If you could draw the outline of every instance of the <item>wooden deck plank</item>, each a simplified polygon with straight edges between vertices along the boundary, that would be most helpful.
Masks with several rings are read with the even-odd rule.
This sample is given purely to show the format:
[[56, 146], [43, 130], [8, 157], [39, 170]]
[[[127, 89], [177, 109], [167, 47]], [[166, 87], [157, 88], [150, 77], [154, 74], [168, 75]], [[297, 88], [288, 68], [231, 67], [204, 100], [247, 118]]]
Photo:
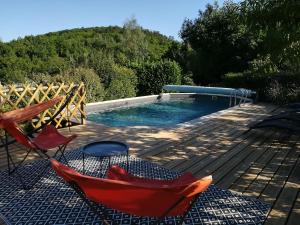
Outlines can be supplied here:
[[300, 192], [298, 189], [298, 194], [293, 207], [291, 211], [290, 210], [290, 214], [288, 220], [286, 224], [289, 225], [294, 225], [299, 223], [300, 213]]
[[[169, 167], [180, 172], [189, 171], [193, 170], [192, 169], [192, 168], [196, 168], [199, 166], [199, 162], [205, 163], [205, 160], [209, 160], [207, 159], [212, 156], [217, 157], [219, 151], [227, 151], [231, 146], [231, 142], [233, 141], [240, 136], [240, 132], [229, 129], [232, 130], [227, 132], [232, 135], [230, 138], [227, 137], [224, 142], [224, 136], [219, 134], [220, 133], [216, 132], [213, 133], [217, 135], [218, 136], [219, 135], [219, 137], [215, 137], [211, 134], [210, 137], [213, 141], [207, 140], [204, 144], [203, 141], [197, 143], [194, 147], [196, 148], [197, 152], [192, 154], [189, 154], [189, 160], [183, 162], [175, 167], [170, 167], [174, 165], [166, 165]], [[226, 129], [222, 130], [222, 131], [226, 132]]]
[[266, 153], [260, 158], [256, 161], [254, 161], [252, 166], [247, 169], [243, 174], [241, 174], [239, 178], [232, 183], [229, 187], [231, 189], [237, 191], [242, 192], [249, 187], [249, 186], [263, 170], [279, 152], [279, 148], [274, 147], [274, 140], [271, 140], [271, 142], [265, 142], [265, 146], [267, 149]]
[[[219, 115], [203, 120], [196, 121], [188, 125], [169, 128], [153, 128], [141, 127], [111, 128], [100, 125], [90, 124], [71, 128], [71, 133], [81, 134], [67, 149], [74, 149], [94, 141], [105, 140], [111, 140], [124, 141], [130, 145], [130, 154], [159, 164], [167, 168], [181, 172], [191, 171], [199, 177], [213, 172], [214, 183], [223, 188], [228, 188], [262, 200], [271, 204], [272, 208], [265, 224], [286, 224], [291, 225], [299, 221], [299, 162], [300, 152], [299, 147], [291, 146], [282, 150], [276, 149], [277, 143], [276, 138], [281, 137], [270, 130], [254, 130], [244, 134], [248, 124], [256, 121], [268, 115], [283, 110], [271, 104], [263, 104], [253, 105], [247, 104], [241, 108], [237, 107], [229, 109]], [[10, 150], [14, 156], [21, 158], [22, 150], [16, 145]], [[0, 169], [6, 165], [5, 152], [0, 150]], [[299, 136], [287, 137], [286, 142], [294, 142]], [[60, 130], [65, 134], [69, 134], [68, 129]]]
[[[179, 167], [175, 167], [178, 166], [183, 163], [187, 163], [189, 164], [193, 161], [200, 161], [201, 157], [205, 157], [206, 155], [211, 154], [210, 146], [211, 147], [215, 142], [215, 144], [219, 143], [221, 140], [221, 138], [217, 136], [221, 134], [219, 132], [213, 131], [213, 134], [208, 137], [210, 138], [204, 137], [199, 134], [187, 145], [179, 145], [174, 148], [169, 149], [161, 154], [157, 156], [161, 159], [172, 157], [173, 160], [165, 164], [163, 164], [164, 166], [171, 169], [180, 171]], [[211, 141], [211, 137], [214, 141], [214, 143], [212, 142]], [[227, 131], [230, 132], [229, 128]], [[193, 159], [192, 161], [189, 159]], [[232, 131], [235, 132], [237, 131]]]
[[219, 167], [226, 161], [230, 159], [236, 154], [244, 149], [249, 146], [252, 142], [256, 141], [259, 137], [260, 136], [256, 134], [250, 135], [251, 134], [247, 134], [241, 138], [239, 138], [233, 142], [232, 146], [231, 146], [230, 150], [226, 149], [222, 149], [216, 152], [216, 155], [209, 156], [209, 157], [204, 160], [203, 160], [194, 168], [189, 168], [188, 170], [193, 173], [198, 175], [199, 176], [203, 176], [206, 174], [211, 174], [215, 169]]
[[269, 163], [250, 185], [247, 188], [243, 193], [245, 195], [255, 197], [259, 197], [260, 194], [272, 179], [275, 174], [280, 167], [291, 150], [291, 146], [284, 146], [280, 145], [279, 154], [277, 154], [275, 158], [272, 159]]
[[196, 137], [202, 134], [205, 134], [210, 132], [214, 129], [220, 125], [214, 123], [210, 123], [209, 125], [204, 128], [200, 127], [202, 128], [193, 129], [188, 133], [192, 135], [187, 135], [187, 137], [185, 138], [183, 138], [179, 141], [172, 141], [168, 142], [169, 144], [170, 145], [160, 146], [157, 148], [156, 149], [153, 145], [154, 149], [151, 151], [142, 152], [137, 155], [140, 157], [152, 159], [151, 156], [159, 155], [160, 153], [165, 151], [167, 149], [173, 148], [176, 146], [181, 145], [185, 145], [191, 142]]
[[214, 178], [215, 183], [219, 185], [221, 187], [225, 187], [221, 185], [221, 181], [226, 181], [230, 183], [233, 183], [235, 176], [242, 174], [245, 169], [250, 167], [251, 164], [257, 159], [266, 151], [265, 148], [261, 148], [259, 147], [263, 146], [266, 140], [270, 139], [272, 136], [274, 132], [269, 132], [269, 134], [264, 136], [265, 137], [261, 138], [247, 147], [247, 150], [245, 150], [241, 152], [236, 155], [231, 159], [229, 164], [228, 161], [224, 161], [223, 165], [221, 166], [212, 173], [216, 174]]
[[282, 225], [286, 223], [288, 218], [289, 212], [292, 210], [293, 204], [299, 192], [300, 184], [300, 161], [298, 158], [296, 165], [284, 186], [280, 194], [272, 208], [265, 223], [265, 225], [272, 225], [270, 224]]
[[290, 175], [293, 170], [300, 155], [300, 149], [298, 148], [292, 148], [289, 152], [287, 156], [284, 161], [274, 175], [271, 180], [260, 194], [259, 199], [270, 204], [272, 204], [277, 198], [281, 190], [284, 186], [286, 181]]
[[227, 189], [240, 178], [244, 174], [245, 174], [247, 170], [253, 166], [255, 162], [256, 162], [262, 158], [267, 154], [268, 150], [268, 142], [270, 138], [270, 137], [267, 138], [263, 140], [265, 141], [261, 143], [251, 147], [251, 148], [255, 148], [256, 151], [248, 157], [245, 160], [241, 161], [239, 165], [233, 168], [224, 176], [216, 181], [216, 184], [223, 188]]
[[[197, 140], [196, 139], [192, 146], [187, 146], [181, 149], [183, 151], [187, 151], [188, 153], [186, 157], [176, 163], [174, 161], [166, 165], [163, 165], [170, 169], [182, 172], [182, 171], [186, 171], [192, 166], [193, 166], [206, 157], [208, 156], [206, 155], [212, 154], [212, 149], [221, 148], [225, 148], [227, 144], [223, 143], [220, 143], [224, 140], [224, 136], [217, 132], [213, 132], [215, 133], [209, 137], [214, 141], [197, 142]], [[228, 133], [232, 135], [232, 139], [231, 140], [239, 134], [239, 132], [231, 129], [225, 129], [221, 132], [225, 132], [228, 131]]]

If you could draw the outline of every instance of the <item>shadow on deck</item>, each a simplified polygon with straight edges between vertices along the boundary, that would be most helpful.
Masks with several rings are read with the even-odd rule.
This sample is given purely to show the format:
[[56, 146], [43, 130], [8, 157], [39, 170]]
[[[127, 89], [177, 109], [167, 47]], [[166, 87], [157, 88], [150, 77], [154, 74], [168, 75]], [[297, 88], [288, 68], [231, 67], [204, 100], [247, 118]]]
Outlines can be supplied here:
[[[229, 109], [224, 113], [204, 120], [198, 119], [185, 126], [170, 128], [131, 127], [123, 128], [113, 128], [92, 124], [84, 125], [71, 128], [71, 132], [80, 136], [70, 145], [69, 149], [77, 148], [93, 141], [106, 140], [114, 140], [126, 142], [130, 147], [130, 154], [161, 165], [169, 169], [181, 172], [189, 171], [198, 176], [213, 174], [214, 183], [220, 187], [241, 193], [247, 196], [254, 197], [270, 204], [272, 208], [265, 224], [297, 224], [300, 217], [299, 187], [300, 187], [299, 137], [274, 130], [255, 130], [245, 133], [248, 125], [271, 113], [281, 110], [272, 105], [262, 104], [257, 105], [245, 104], [244, 106]], [[22, 158], [23, 151], [15, 145], [13, 150], [15, 158]], [[4, 151], [0, 152], [0, 167], [5, 167]], [[63, 129], [62, 133], [69, 134], [69, 129]]]

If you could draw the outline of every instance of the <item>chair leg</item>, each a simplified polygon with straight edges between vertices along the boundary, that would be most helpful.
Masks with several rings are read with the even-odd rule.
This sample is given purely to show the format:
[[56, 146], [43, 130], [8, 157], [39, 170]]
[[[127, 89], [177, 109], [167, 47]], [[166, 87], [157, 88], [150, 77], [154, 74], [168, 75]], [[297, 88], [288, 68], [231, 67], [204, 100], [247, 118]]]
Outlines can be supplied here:
[[[8, 175], [10, 176], [15, 172], [17, 176], [20, 183], [21, 183], [22, 187], [24, 190], [28, 190], [29, 189], [26, 185], [22, 177], [17, 170], [18, 167], [24, 162], [28, 155], [31, 150], [29, 150], [23, 160], [17, 165], [16, 165], [11, 156], [9, 152], [8, 145], [8, 136], [6, 130], [5, 132], [5, 141], [4, 146], [5, 144], [6, 157], [7, 157]], [[4, 141], [1, 138], [2, 142]]]
[[[176, 202], [168, 209], [157, 219], [155, 224], [159, 225], [162, 221], [165, 224], [163, 220], [168, 214], [170, 212], [179, 204], [186, 198], [184, 197], [182, 197]], [[183, 224], [184, 222], [184, 220], [189, 211], [193, 206], [197, 200], [200, 195], [201, 194], [199, 194], [195, 196], [191, 202], [190, 205], [183, 215], [182, 214], [181, 219], [179, 223], [179, 224]]]
[[59, 156], [58, 161], [61, 161], [61, 159], [64, 159], [65, 163], [69, 166], [68, 160], [67, 159], [64, 154], [65, 153], [66, 145], [62, 145], [64, 146], [58, 147], [58, 149], [54, 155], [53, 158], [55, 158], [60, 151], [60, 158]]
[[185, 199], [185, 197], [181, 197], [181, 198], [177, 200], [174, 204], [169, 207], [171, 208], [169, 208], [156, 220], [155, 224], [159, 225], [162, 221], [164, 225], [165, 224], [163, 220], [168, 214], [170, 212], [179, 204]]
[[16, 165], [11, 156], [10, 155], [9, 153], [8, 155], [8, 162], [9, 160], [14, 168], [13, 170], [10, 170], [10, 166], [9, 169], [8, 173], [11, 177], [14, 174], [16, 174], [20, 183], [21, 183], [23, 189], [25, 190], [29, 190], [31, 188], [26, 185], [24, 180], [20, 173], [17, 171], [17, 167], [20, 165]]
[[196, 195], [190, 204], [190, 205], [186, 211], [185, 211], [184, 215], [181, 216], [181, 220], [180, 220], [179, 224], [184, 224], [184, 220], [190, 210], [194, 205], [200, 195], [199, 193], [198, 195]]
[[49, 164], [48, 164], [43, 168], [42, 172], [41, 172], [36, 176], [35, 180], [30, 186], [25, 184], [24, 177], [19, 173], [18, 169], [25, 160], [31, 151], [32, 150], [27, 151], [29, 152], [26, 156], [22, 161], [22, 162], [17, 165], [16, 164], [13, 160], [10, 154], [8, 156], [10, 162], [11, 162], [13, 169], [14, 170], [10, 170], [10, 175], [16, 174], [20, 183], [21, 183], [23, 189], [26, 190], [30, 190], [41, 178], [45, 173], [47, 168], [49, 168]]
[[14, 163], [14, 160], [13, 162], [11, 155], [10, 157], [10, 153], [9, 156], [10, 160], [13, 165], [13, 166], [14, 167], [12, 171], [10, 167], [9, 170], [9, 175], [11, 175], [15, 171], [17, 170], [19, 166], [21, 166], [28, 156], [32, 150], [30, 149], [29, 149], [26, 154], [25, 157], [21, 160], [22, 161], [17, 163], [19, 164]]
[[[8, 136], [6, 130], [5, 133], [5, 141], [4, 145], [6, 153], [7, 160], [8, 172], [10, 175], [10, 160], [9, 158], [10, 156], [8, 148]], [[3, 140], [1, 137], [1, 141], [3, 142]]]
[[99, 209], [90, 202], [86, 197], [81, 190], [76, 184], [70, 183], [69, 184], [72, 188], [79, 196], [92, 210], [95, 214], [96, 215], [101, 218], [104, 223], [104, 224], [109, 225], [111, 224], [106, 219], [109, 218], [109, 217], [106, 212], [104, 212]]
[[127, 164], [127, 169], [126, 167], [128, 173], [129, 171], [129, 153], [127, 152], [126, 158], [127, 162], [126, 166]]
[[[26, 190], [28, 190], [32, 188], [41, 178], [45, 173], [46, 170], [49, 165], [45, 166], [45, 168], [43, 168], [42, 172], [39, 173], [35, 181], [32, 185], [29, 186], [25, 183], [24, 178], [19, 172], [18, 170], [19, 168], [25, 161], [29, 155], [32, 150], [33, 152], [33, 149], [28, 149], [28, 150], [24, 158], [17, 164], [15, 163], [10, 154], [8, 150], [8, 146], [6, 147], [7, 155], [7, 159], [9, 163], [8, 166], [8, 174], [11, 175], [16, 174], [18, 179], [21, 184], [23, 189]], [[36, 151], [35, 152], [43, 159], [44, 159], [40, 152]]]

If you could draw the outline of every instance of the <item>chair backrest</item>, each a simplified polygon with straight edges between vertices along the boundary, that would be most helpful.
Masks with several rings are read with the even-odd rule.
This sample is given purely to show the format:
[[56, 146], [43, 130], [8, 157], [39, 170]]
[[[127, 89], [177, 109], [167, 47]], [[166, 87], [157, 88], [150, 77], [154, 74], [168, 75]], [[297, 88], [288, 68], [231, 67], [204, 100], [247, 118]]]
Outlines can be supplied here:
[[189, 207], [192, 200], [200, 193], [206, 190], [212, 181], [211, 176], [197, 180], [196, 178], [190, 179], [177, 179], [172, 182], [168, 181], [153, 182], [151, 184], [150, 179], [143, 179], [149, 181], [137, 180], [129, 181], [98, 178], [83, 175], [53, 159], [51, 161], [52, 167], [60, 177], [70, 184], [76, 184], [84, 193], [88, 199], [102, 204], [108, 207], [119, 210], [123, 212], [140, 216], [160, 216], [178, 202], [181, 198], [183, 200], [164, 216], [172, 216], [183, 215]]
[[0, 119], [4, 130], [9, 134], [19, 143], [25, 146], [26, 147], [35, 149], [36, 148], [34, 144], [31, 141], [18, 126], [17, 123], [9, 119]]
[[2, 119], [8, 120], [9, 119], [17, 123], [19, 123], [30, 120], [31, 119], [40, 113], [51, 107], [61, 101], [63, 98], [62, 96], [58, 96], [49, 100], [36, 104], [28, 106], [24, 108], [17, 109], [7, 112], [0, 114], [0, 128], [2, 128], [2, 122], [1, 124]]
[[[79, 87], [78, 85], [75, 85], [66, 96], [64, 103], [63, 103], [55, 113], [55, 114], [50, 117], [50, 119], [49, 119], [39, 127], [33, 130], [30, 134], [30, 135], [34, 133], [35, 133], [43, 128], [47, 125], [53, 122], [58, 115], [62, 113], [62, 111], [66, 108], [73, 98], [75, 94]], [[61, 97], [62, 99], [62, 96], [58, 96]]]

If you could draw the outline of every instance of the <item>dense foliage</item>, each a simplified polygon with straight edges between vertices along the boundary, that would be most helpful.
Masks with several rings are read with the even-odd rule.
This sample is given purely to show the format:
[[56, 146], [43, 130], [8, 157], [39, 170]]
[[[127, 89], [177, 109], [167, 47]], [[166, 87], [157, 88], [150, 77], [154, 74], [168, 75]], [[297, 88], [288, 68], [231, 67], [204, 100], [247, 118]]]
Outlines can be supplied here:
[[181, 84], [181, 68], [176, 62], [172, 61], [164, 60], [156, 62], [146, 62], [135, 65], [132, 66], [136, 70], [138, 77], [138, 87], [137, 85], [139, 95], [143, 95], [156, 94], [161, 92], [163, 85], [168, 84]]
[[216, 85], [256, 89], [262, 99], [280, 103], [291, 101], [300, 101], [300, 5], [297, 0], [243, 0], [238, 3], [226, 2], [221, 8], [217, 3], [208, 5], [204, 11], [200, 11], [198, 17], [193, 20], [188, 19], [184, 21], [180, 32], [182, 43], [173, 40], [158, 33], [142, 29], [134, 18], [127, 21], [123, 28], [117, 27], [108, 27], [67, 30], [34, 37], [30, 36], [7, 43], [0, 43], [0, 79], [2, 83], [32, 81], [59, 80], [84, 81], [87, 86], [89, 101], [121, 98], [149, 94], [159, 94], [164, 84]]
[[199, 11], [199, 17], [194, 20], [186, 20], [182, 26], [181, 35], [183, 42], [183, 46], [168, 53], [172, 56], [176, 55], [178, 63], [182, 65], [185, 73], [191, 70], [196, 84], [215, 84], [232, 86], [237, 87], [246, 87], [258, 90], [260, 95], [264, 99], [279, 102], [300, 100], [299, 86], [300, 66], [300, 4], [295, 0], [244, 0], [239, 3], [225, 2], [223, 7], [220, 7], [216, 4], [207, 6], [206, 11]]
[[[0, 79], [2, 83], [34, 81], [39, 82], [47, 80], [50, 81], [83, 81], [87, 84], [88, 97], [88, 101], [94, 101], [108, 99], [112, 99], [136, 96], [137, 90], [137, 70], [147, 70], [142, 68], [144, 61], [150, 64], [157, 62], [162, 66], [168, 68], [170, 63], [169, 61], [161, 61], [164, 54], [175, 41], [158, 33], [145, 30], [138, 26], [135, 19], [131, 19], [126, 22], [123, 28], [117, 27], [109, 27], [78, 29], [68, 30], [36, 36], [30, 36], [7, 43], [0, 43]], [[156, 71], [151, 70], [151, 76], [161, 76], [161, 71], [157, 70], [157, 74], [152, 73]], [[155, 89], [155, 93], [159, 93], [162, 89]], [[132, 69], [131, 64], [139, 65]], [[176, 62], [171, 63], [177, 68]], [[147, 93], [147, 91], [140, 91], [140, 93]], [[144, 77], [145, 80], [153, 79]], [[140, 83], [144, 81], [139, 78]], [[167, 73], [166, 76], [172, 76]], [[166, 69], [164, 72], [169, 73]]]
[[184, 23], [181, 32], [181, 36], [187, 46], [187, 58], [190, 64], [188, 67], [193, 72], [195, 81], [197, 83], [206, 84], [218, 81], [225, 73], [230, 72], [242, 71], [247, 68], [247, 63], [250, 59], [254, 58], [257, 53], [256, 46], [259, 46], [259, 40], [247, 30], [246, 26], [240, 22], [240, 10], [238, 4], [231, 3], [227, 3], [221, 9], [217, 4], [213, 5], [208, 5], [205, 11], [199, 13], [199, 18], [193, 21], [187, 19]]

